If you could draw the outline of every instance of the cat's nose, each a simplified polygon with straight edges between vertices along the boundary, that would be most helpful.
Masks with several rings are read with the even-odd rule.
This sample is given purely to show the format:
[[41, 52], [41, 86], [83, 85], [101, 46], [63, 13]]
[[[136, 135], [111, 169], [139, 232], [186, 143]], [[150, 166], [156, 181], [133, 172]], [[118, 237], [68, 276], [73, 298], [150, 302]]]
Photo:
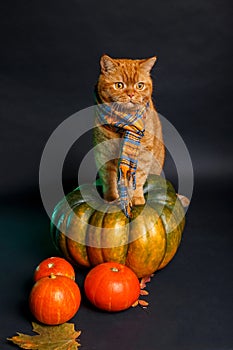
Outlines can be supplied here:
[[129, 92], [128, 95], [131, 99], [134, 95], [134, 92]]

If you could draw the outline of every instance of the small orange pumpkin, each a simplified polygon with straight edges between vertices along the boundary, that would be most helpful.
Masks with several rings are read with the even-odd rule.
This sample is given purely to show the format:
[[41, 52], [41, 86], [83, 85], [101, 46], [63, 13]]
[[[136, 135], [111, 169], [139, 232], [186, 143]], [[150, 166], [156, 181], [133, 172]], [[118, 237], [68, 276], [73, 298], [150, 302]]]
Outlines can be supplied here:
[[75, 278], [75, 272], [73, 267], [68, 261], [63, 258], [57, 257], [49, 257], [41, 262], [36, 268], [34, 274], [34, 280], [35, 282], [44, 277], [48, 277], [52, 275], [51, 274], [55, 275], [59, 275], [68, 277], [74, 280]]
[[110, 311], [119, 311], [127, 309], [131, 306], [138, 300], [140, 292], [140, 286], [139, 281], [135, 273], [130, 269], [124, 265], [114, 262], [107, 262], [99, 265], [92, 269], [87, 275], [84, 282], [84, 290], [87, 297], [92, 304], [99, 308], [103, 310]]
[[49, 277], [44, 277], [38, 280], [34, 285], [31, 291], [29, 299], [29, 303], [30, 309], [35, 318], [42, 323], [49, 325], [56, 325], [61, 324], [68, 321], [75, 315], [79, 308], [81, 300], [81, 296], [79, 288], [77, 284], [70, 278], [63, 276], [58, 276], [52, 275]]

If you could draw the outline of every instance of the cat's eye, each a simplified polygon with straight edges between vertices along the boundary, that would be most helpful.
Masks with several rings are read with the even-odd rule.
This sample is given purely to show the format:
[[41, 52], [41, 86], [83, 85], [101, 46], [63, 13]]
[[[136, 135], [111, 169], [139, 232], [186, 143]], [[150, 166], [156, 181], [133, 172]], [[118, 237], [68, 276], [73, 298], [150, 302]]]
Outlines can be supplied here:
[[145, 84], [143, 82], [139, 82], [136, 84], [136, 88], [139, 90], [143, 90], [145, 88]]
[[114, 88], [117, 89], [123, 89], [124, 87], [124, 83], [122, 82], [117, 82], [114, 84]]

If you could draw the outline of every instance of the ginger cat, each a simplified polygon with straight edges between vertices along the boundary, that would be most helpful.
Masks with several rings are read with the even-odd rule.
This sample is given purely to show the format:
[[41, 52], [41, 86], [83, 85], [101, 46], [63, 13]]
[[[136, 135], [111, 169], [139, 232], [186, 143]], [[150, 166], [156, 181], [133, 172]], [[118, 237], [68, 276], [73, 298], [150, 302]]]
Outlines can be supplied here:
[[[141, 139], [137, 158], [136, 185], [135, 189], [131, 190], [131, 205], [140, 205], [145, 203], [143, 192], [143, 185], [145, 184], [148, 174], [160, 174], [162, 170], [165, 156], [165, 148], [163, 143], [161, 123], [152, 101], [152, 80], [150, 76], [150, 72], [156, 61], [156, 57], [152, 57], [147, 59], [113, 59], [107, 55], [103, 55], [100, 60], [101, 71], [99, 77], [96, 87], [96, 93], [100, 103], [111, 104], [119, 109], [129, 113], [133, 113], [139, 108], [145, 107], [146, 111], [142, 117], [144, 124], [144, 133]], [[118, 181], [119, 177], [119, 165], [120, 143], [123, 133], [116, 128], [106, 125], [102, 125], [96, 117], [96, 127], [94, 131], [94, 144], [99, 146], [95, 154], [96, 163], [98, 168], [99, 174], [103, 184], [103, 191], [104, 199], [109, 202], [117, 200], [119, 197]], [[113, 140], [108, 144], [102, 142]]]

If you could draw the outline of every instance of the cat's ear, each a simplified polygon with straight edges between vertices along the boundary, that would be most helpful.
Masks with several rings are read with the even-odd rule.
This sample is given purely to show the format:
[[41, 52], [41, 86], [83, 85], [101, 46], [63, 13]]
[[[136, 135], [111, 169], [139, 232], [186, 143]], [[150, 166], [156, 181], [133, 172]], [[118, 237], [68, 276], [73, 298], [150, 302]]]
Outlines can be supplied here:
[[106, 73], [111, 72], [115, 69], [117, 65], [115, 61], [113, 60], [115, 59], [113, 59], [107, 55], [103, 55], [100, 60], [101, 72], [105, 74]]
[[140, 67], [148, 73], [150, 73], [151, 70], [155, 63], [157, 59], [157, 57], [155, 56], [152, 57], [147, 59], [141, 60], [140, 65]]

